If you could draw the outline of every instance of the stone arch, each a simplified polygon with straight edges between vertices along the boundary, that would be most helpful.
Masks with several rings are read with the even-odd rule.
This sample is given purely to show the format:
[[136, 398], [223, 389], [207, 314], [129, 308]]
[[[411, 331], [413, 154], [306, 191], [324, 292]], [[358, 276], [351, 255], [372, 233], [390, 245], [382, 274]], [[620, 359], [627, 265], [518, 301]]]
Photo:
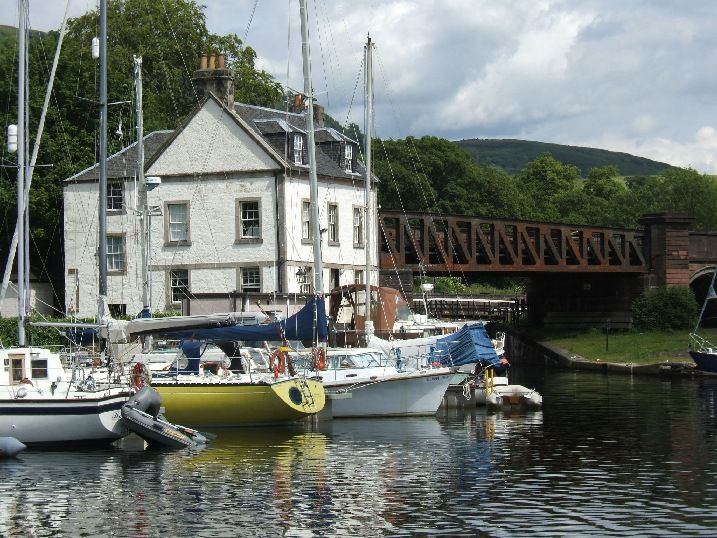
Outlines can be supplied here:
[[[701, 268], [694, 272], [690, 278], [690, 287], [694, 293], [698, 303], [701, 309], [707, 295], [708, 290], [713, 277], [713, 273], [717, 270], [717, 265], [709, 265]], [[717, 327], [717, 299], [708, 304], [703, 316], [703, 326], [712, 327]]]

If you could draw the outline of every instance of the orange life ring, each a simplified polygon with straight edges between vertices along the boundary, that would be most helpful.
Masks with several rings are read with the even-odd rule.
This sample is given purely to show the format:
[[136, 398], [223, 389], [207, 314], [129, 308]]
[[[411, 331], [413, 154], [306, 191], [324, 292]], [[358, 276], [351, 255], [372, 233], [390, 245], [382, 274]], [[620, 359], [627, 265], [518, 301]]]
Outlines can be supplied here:
[[283, 374], [286, 369], [286, 355], [282, 348], [278, 348], [271, 353], [270, 360], [270, 368], [274, 373], [274, 377], [278, 378], [279, 374]]
[[313, 360], [312, 366], [314, 370], [324, 370], [326, 367], [326, 354], [325, 349], [321, 347], [317, 347], [312, 350]]

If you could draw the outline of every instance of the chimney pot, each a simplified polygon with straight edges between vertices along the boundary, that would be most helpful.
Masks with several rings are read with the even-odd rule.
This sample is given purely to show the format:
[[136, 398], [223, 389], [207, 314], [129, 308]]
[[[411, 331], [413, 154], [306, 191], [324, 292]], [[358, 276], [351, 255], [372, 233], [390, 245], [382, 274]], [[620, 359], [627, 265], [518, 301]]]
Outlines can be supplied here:
[[214, 54], [210, 54], [209, 56], [208, 67], [210, 69], [214, 69], [215, 67], [215, 56]]
[[223, 54], [219, 54], [217, 57], [217, 66], [215, 66], [219, 69], [225, 69], [225, 57]]
[[207, 54], [202, 54], [201, 56], [200, 65], [200, 69], [207, 69], [208, 62], [207, 59]]

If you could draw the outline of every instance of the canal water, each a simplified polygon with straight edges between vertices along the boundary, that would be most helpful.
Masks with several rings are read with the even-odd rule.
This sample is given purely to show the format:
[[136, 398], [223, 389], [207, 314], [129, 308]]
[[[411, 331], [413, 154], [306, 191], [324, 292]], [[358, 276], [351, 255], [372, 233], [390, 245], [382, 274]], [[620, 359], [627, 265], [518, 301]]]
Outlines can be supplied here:
[[0, 536], [168, 536], [436, 536], [717, 535], [717, 380], [669, 379], [571, 372], [513, 371], [513, 381], [538, 388], [544, 396], [543, 412], [489, 414], [484, 411], [445, 410], [435, 418], [339, 420], [312, 427], [224, 430], [204, 451], [143, 451], [141, 443], [128, 441], [120, 448], [84, 451], [28, 450], [17, 459], [0, 461]]

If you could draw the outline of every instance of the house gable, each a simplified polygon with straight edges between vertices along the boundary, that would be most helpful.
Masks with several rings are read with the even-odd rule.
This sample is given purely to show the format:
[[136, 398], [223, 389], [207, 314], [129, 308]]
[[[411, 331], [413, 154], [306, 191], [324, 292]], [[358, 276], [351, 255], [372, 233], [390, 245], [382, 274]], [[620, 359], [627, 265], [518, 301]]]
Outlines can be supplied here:
[[198, 175], [232, 172], [256, 172], [281, 170], [282, 168], [271, 148], [246, 127], [240, 119], [213, 98], [208, 98], [175, 134], [149, 165], [146, 174], [159, 176]]

